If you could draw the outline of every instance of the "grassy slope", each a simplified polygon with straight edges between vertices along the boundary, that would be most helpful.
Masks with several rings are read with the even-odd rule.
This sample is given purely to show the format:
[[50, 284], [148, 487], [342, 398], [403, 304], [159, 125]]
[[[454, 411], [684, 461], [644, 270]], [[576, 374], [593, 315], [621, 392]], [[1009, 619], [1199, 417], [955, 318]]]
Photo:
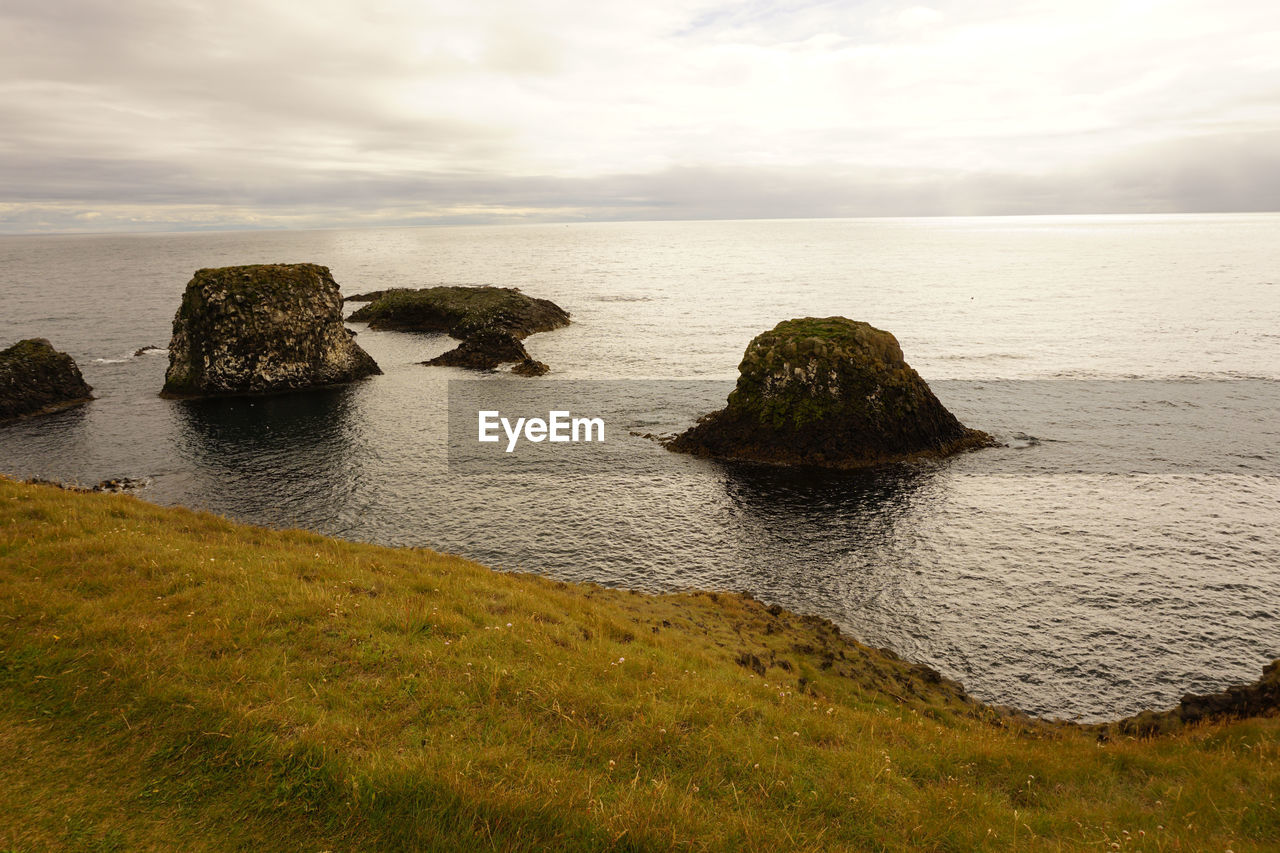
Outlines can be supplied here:
[[1262, 850], [1280, 837], [1280, 718], [1200, 726], [1169, 738], [1101, 744], [1086, 732], [1001, 726], [920, 671], [844, 640], [830, 626], [727, 595], [650, 596], [496, 573], [466, 561], [425, 552], [344, 543], [301, 532], [273, 532], [119, 496], [76, 494], [0, 481], [0, 850], [443, 849], [1055, 849]]

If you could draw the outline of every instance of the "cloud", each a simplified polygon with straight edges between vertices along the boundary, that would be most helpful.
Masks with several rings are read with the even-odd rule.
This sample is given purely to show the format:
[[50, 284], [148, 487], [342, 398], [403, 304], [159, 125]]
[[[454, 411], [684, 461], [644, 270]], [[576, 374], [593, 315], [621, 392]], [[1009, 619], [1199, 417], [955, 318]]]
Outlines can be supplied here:
[[189, 2], [69, 0], [55, 4], [11, 0], [0, 12], [0, 226], [5, 231], [568, 218], [877, 215], [1088, 210], [1276, 209], [1273, 147], [1280, 125], [1280, 7], [1244, 0], [1025, 2], [675, 2], [606, 5], [568, 0], [475, 0], [467, 4], [374, 0]]
[[25, 203], [0, 205], [0, 232], [225, 229], [240, 227], [302, 227], [601, 220], [970, 215], [1057, 213], [1137, 213], [1274, 210], [1280, 194], [1280, 133], [1229, 135], [1156, 143], [1059, 173], [1025, 175], [994, 171], [888, 169], [826, 164], [775, 167], [698, 165], [672, 167], [651, 172], [582, 177], [528, 176], [412, 172], [376, 175], [332, 169], [243, 180], [174, 173], [167, 165], [86, 161], [60, 174], [60, 194], [40, 185], [49, 179], [0, 167], [0, 181], [30, 195]]

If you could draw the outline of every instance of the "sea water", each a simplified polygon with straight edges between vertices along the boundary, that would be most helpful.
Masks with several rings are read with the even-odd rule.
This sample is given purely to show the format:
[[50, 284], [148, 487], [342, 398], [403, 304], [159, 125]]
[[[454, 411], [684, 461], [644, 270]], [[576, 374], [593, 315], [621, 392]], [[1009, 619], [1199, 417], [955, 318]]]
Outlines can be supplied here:
[[[79, 409], [0, 427], [0, 473], [91, 483], [111, 477], [140, 477], [144, 500], [206, 508], [242, 521], [463, 554], [497, 568], [653, 591], [707, 589], [748, 591], [764, 601], [830, 618], [855, 638], [935, 667], [984, 700], [1068, 718], [1105, 719], [1250, 679], [1280, 650], [1280, 215], [1228, 215], [621, 223], [194, 234], [0, 237], [0, 348], [24, 337], [45, 337], [76, 358], [98, 399]], [[159, 399], [167, 355], [138, 349], [166, 345], [184, 285], [200, 266], [311, 261], [329, 266], [345, 293], [399, 286], [496, 284], [553, 300], [572, 313], [572, 326], [527, 338], [526, 347], [553, 372], [540, 380], [419, 365], [456, 344], [445, 335], [378, 332], [352, 325], [385, 374], [341, 389], [266, 398], [186, 402]], [[675, 456], [644, 435], [675, 432], [723, 403], [748, 340], [786, 318], [833, 315], [865, 321], [895, 333], [908, 360], [966, 425], [989, 431], [1007, 445], [941, 461], [838, 475], [791, 471]], [[457, 458], [449, 408], [479, 386], [488, 396], [522, 392], [545, 413], [565, 406], [607, 419], [610, 439], [596, 453], [542, 453], [535, 464], [474, 463]]]

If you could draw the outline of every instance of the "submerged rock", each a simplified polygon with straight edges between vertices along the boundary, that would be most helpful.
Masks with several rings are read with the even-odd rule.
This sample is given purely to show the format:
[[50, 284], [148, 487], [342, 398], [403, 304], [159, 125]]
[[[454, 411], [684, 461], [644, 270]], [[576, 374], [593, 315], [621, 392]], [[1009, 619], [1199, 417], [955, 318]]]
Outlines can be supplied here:
[[516, 288], [492, 287], [439, 286], [417, 290], [393, 290], [378, 292], [378, 298], [353, 313], [348, 320], [368, 323], [373, 330], [444, 332], [463, 340], [480, 331], [505, 331], [521, 339], [538, 332], [552, 331], [570, 323], [569, 314], [551, 301], [527, 296]]
[[47, 339], [25, 339], [0, 352], [0, 422], [53, 412], [92, 400], [91, 388], [85, 381], [73, 358], [65, 353], [55, 350]]
[[311, 264], [272, 264], [199, 269], [189, 283], [175, 318], [169, 350], [170, 362], [162, 395], [171, 396], [215, 396], [275, 393], [339, 384], [382, 373], [372, 358], [352, 340], [354, 334], [343, 325], [340, 292], [327, 267]]
[[920, 457], [940, 457], [963, 450], [997, 444], [988, 434], [965, 427], [940, 403], [921, 377], [906, 363], [894, 335], [866, 324], [841, 317], [790, 319], [750, 341], [740, 365], [740, 377], [725, 409], [703, 417], [696, 425], [667, 444], [671, 450], [719, 458], [835, 468], [855, 468]]
[[36, 477], [23, 481], [30, 484], [50, 486], [61, 490], [85, 493], [105, 493], [120, 494], [135, 490], [141, 489], [149, 485], [149, 480], [145, 479], [126, 477], [111, 478], [101, 481], [95, 485], [88, 486]]

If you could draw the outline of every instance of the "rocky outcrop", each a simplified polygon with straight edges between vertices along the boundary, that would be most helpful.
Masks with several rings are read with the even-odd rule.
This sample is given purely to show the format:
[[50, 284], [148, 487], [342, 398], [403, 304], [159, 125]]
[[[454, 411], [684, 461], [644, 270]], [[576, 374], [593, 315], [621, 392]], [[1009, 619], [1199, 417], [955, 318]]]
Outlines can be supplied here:
[[519, 375], [536, 376], [545, 374], [550, 368], [529, 357], [520, 341], [528, 335], [560, 328], [570, 322], [570, 315], [551, 301], [527, 296], [516, 288], [440, 286], [418, 290], [394, 289], [357, 295], [348, 299], [355, 302], [370, 296], [372, 302], [351, 314], [349, 320], [368, 323], [373, 330], [444, 332], [463, 341], [457, 348], [423, 364], [488, 370], [509, 362], [519, 362], [512, 372]]
[[375, 301], [393, 292], [405, 292], [412, 291], [412, 288], [390, 288], [386, 289], [364, 292], [344, 297], [344, 302], [357, 302], [366, 303]]
[[1215, 694], [1189, 694], [1184, 696], [1177, 707], [1163, 712], [1148, 711], [1102, 726], [1100, 736], [1105, 737], [1115, 734], [1134, 736], [1146, 736], [1171, 733], [1188, 724], [1215, 719], [1238, 719], [1280, 713], [1280, 658], [1263, 667], [1262, 678], [1250, 684], [1235, 685]]
[[0, 352], [0, 422], [49, 413], [80, 404], [92, 399], [91, 388], [86, 382], [72, 357], [53, 348], [49, 341], [42, 339], [25, 339]]
[[175, 319], [169, 350], [170, 362], [162, 395], [171, 396], [221, 396], [277, 393], [340, 384], [382, 372], [372, 358], [352, 340], [354, 334], [343, 325], [341, 294], [328, 268], [313, 264], [272, 264], [200, 269], [189, 282]]
[[527, 358], [511, 367], [512, 374], [528, 377], [535, 377], [544, 375], [551, 371], [549, 366], [542, 362], [527, 356]]
[[516, 288], [490, 287], [439, 286], [417, 290], [394, 290], [375, 292], [378, 298], [354, 312], [348, 319], [355, 322], [367, 322], [372, 330], [444, 332], [463, 340], [482, 330], [505, 331], [521, 339], [531, 334], [557, 329], [570, 323], [569, 314], [549, 300], [529, 297]]
[[104, 480], [92, 486], [88, 486], [45, 479], [37, 477], [25, 480], [26, 483], [49, 486], [67, 491], [87, 493], [105, 493], [120, 494], [144, 488], [149, 484], [149, 480], [129, 477], [120, 477]]
[[921, 457], [940, 457], [963, 450], [996, 444], [988, 434], [963, 426], [938, 400], [921, 377], [906, 363], [894, 335], [866, 324], [841, 317], [790, 319], [751, 340], [740, 365], [738, 382], [724, 410], [703, 417], [696, 425], [667, 444], [671, 450], [719, 458], [834, 468], [854, 468]]
[[484, 370], [492, 370], [505, 363], [518, 362], [511, 372], [521, 375], [536, 376], [548, 372], [547, 366], [531, 358], [519, 339], [509, 332], [500, 330], [481, 330], [468, 337], [456, 348], [423, 363], [432, 366], [450, 366]]

